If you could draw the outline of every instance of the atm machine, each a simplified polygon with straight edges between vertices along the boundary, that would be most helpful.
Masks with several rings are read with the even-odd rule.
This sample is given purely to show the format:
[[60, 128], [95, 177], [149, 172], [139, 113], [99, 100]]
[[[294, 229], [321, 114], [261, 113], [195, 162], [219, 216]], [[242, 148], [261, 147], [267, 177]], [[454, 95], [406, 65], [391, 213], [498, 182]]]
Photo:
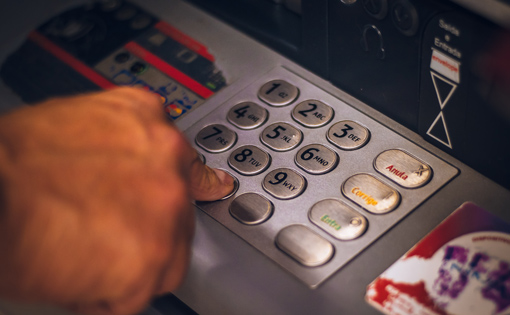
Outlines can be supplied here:
[[158, 298], [144, 314], [172, 314], [177, 298], [188, 307], [186, 314], [463, 314], [473, 308], [477, 314], [510, 314], [510, 167], [510, 1], [502, 0], [473, 1], [469, 0], [178, 0], [26, 1], [4, 4], [2, 39], [2, 108], [40, 101], [49, 97], [105, 89], [120, 85], [140, 86], [159, 94], [166, 100], [161, 111], [183, 131], [208, 165], [226, 170], [236, 178], [236, 188], [230, 196], [216, 202], [195, 202], [197, 225], [189, 274], [174, 295]]

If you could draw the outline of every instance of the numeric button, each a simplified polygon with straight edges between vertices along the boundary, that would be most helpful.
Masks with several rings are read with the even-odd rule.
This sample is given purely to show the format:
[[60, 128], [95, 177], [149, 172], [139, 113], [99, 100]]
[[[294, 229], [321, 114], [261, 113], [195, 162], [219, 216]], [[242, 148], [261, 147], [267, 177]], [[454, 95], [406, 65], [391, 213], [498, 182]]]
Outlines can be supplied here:
[[274, 208], [272, 204], [269, 200], [262, 196], [258, 194], [252, 193], [246, 193], [235, 198], [229, 207], [229, 211], [231, 215], [239, 221], [244, 224], [251, 225], [259, 224], [267, 220], [271, 217]]
[[329, 129], [327, 135], [327, 139], [332, 143], [341, 149], [346, 150], [354, 150], [362, 147], [368, 142], [370, 137], [370, 133], [368, 129], [353, 121], [348, 120], [344, 120], [336, 123]]
[[310, 128], [317, 128], [325, 125], [329, 123], [333, 117], [334, 113], [333, 109], [329, 106], [320, 101], [314, 100], [309, 100], [302, 102], [295, 106], [292, 112], [292, 118], [304, 126]]
[[263, 181], [263, 187], [268, 193], [277, 198], [286, 200], [294, 198], [301, 194], [305, 190], [306, 186], [306, 181], [303, 176], [292, 170], [287, 168], [280, 168], [272, 171], [266, 175]]
[[287, 123], [279, 122], [270, 125], [264, 129], [260, 137], [261, 142], [273, 150], [281, 152], [290, 150], [294, 148], [300, 144], [302, 140], [302, 132], [298, 129]]
[[270, 155], [266, 152], [262, 150], [257, 147], [251, 145], [247, 145], [238, 148], [232, 152], [228, 160], [229, 165], [238, 172], [243, 175], [255, 175], [260, 173], [267, 169], [270, 163], [271, 159]]
[[220, 124], [213, 124], [205, 127], [198, 133], [195, 139], [196, 143], [205, 150], [212, 153], [218, 153], [226, 151], [234, 145], [237, 140], [237, 134], [225, 126]]
[[266, 109], [252, 102], [243, 102], [232, 107], [228, 113], [227, 118], [233, 125], [241, 129], [254, 129], [264, 124], [268, 117], [268, 113]]
[[295, 86], [283, 80], [272, 80], [263, 85], [259, 90], [258, 97], [263, 101], [272, 106], [279, 107], [288, 105], [292, 103], [299, 95], [299, 89]]
[[311, 174], [317, 175], [326, 173], [332, 170], [337, 164], [339, 159], [336, 153], [328, 148], [322, 145], [318, 144], [311, 144], [300, 149], [296, 155], [295, 161], [298, 166], [307, 172]]

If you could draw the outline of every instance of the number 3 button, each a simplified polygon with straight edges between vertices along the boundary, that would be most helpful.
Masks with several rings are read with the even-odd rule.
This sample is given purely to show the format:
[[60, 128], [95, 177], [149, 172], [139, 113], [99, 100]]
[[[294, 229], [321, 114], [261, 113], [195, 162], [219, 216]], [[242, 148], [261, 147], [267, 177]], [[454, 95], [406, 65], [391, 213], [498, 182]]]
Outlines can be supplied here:
[[370, 137], [370, 133], [368, 129], [353, 121], [348, 120], [344, 120], [336, 123], [328, 130], [327, 137], [329, 141], [341, 149], [346, 150], [354, 150], [362, 147], [369, 141]]
[[198, 145], [207, 151], [213, 153], [218, 153], [223, 152], [229, 149], [234, 145], [237, 140], [237, 134], [233, 131], [223, 125], [218, 124], [214, 124], [205, 127], [198, 133], [195, 140]]

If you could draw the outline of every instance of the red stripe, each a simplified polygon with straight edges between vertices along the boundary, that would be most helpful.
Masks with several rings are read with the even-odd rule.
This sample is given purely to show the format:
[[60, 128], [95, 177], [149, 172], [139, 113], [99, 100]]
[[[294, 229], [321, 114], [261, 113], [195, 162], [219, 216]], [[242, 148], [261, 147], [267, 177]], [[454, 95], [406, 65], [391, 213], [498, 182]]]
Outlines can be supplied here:
[[193, 79], [177, 69], [170, 65], [135, 42], [131, 42], [127, 43], [124, 47], [129, 51], [138, 57], [144, 60], [159, 70], [166, 74], [191, 90], [203, 98], [206, 99], [213, 95], [214, 93]]
[[154, 27], [161, 32], [195, 52], [212, 62], [215, 60], [214, 56], [209, 53], [206, 46], [203, 45], [179, 30], [172, 26], [164, 22], [160, 21]]
[[67, 52], [58, 46], [43, 35], [36, 31], [32, 31], [28, 36], [30, 40], [52, 54], [60, 60], [68, 65], [83, 76], [94, 83], [98, 86], [103, 89], [110, 89], [116, 87], [116, 85], [112, 83], [94, 70]]

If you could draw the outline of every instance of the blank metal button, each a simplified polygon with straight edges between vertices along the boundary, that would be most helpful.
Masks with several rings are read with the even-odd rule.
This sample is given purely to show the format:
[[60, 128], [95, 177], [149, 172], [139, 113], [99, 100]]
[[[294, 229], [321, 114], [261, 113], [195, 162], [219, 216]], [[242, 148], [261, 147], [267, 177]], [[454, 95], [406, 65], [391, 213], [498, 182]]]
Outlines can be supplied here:
[[400, 194], [394, 189], [385, 184], [371, 175], [367, 174], [357, 174], [347, 179], [342, 186], [342, 193], [348, 198], [370, 212], [377, 214], [382, 214], [387, 213], [395, 209], [398, 205], [400, 201]]
[[401, 150], [395, 149], [391, 149], [383, 152], [377, 156], [374, 162], [374, 168], [383, 175], [400, 185], [407, 188], [415, 188], [423, 186], [429, 181], [432, 176], [432, 170], [429, 165]]
[[302, 132], [298, 129], [289, 124], [283, 122], [279, 122], [270, 125], [264, 129], [260, 136], [261, 142], [270, 148], [275, 151], [286, 151], [290, 150], [294, 148], [300, 144], [302, 140]]
[[315, 100], [309, 100], [302, 102], [295, 106], [292, 112], [292, 118], [304, 126], [310, 128], [315, 128], [323, 126], [330, 122], [333, 117], [334, 113], [333, 109], [329, 106], [319, 101]]
[[263, 181], [263, 188], [270, 194], [277, 198], [282, 199], [291, 199], [296, 197], [304, 191], [306, 187], [306, 181], [303, 176], [292, 170], [287, 168], [280, 168], [272, 171], [266, 175]]
[[353, 121], [347, 120], [335, 123], [328, 131], [327, 136], [329, 141], [341, 149], [346, 150], [354, 150], [359, 148], [365, 145], [368, 141], [370, 137], [370, 133], [368, 129]]
[[242, 223], [249, 225], [253, 225], [261, 223], [269, 219], [273, 212], [273, 206], [271, 202], [267, 199], [259, 194], [253, 193], [246, 193], [235, 198], [231, 204], [229, 208], [230, 214], [236, 219]]
[[270, 155], [266, 152], [262, 150], [257, 147], [251, 145], [247, 145], [238, 148], [232, 152], [228, 160], [229, 165], [238, 172], [243, 175], [255, 175], [260, 173], [267, 169], [269, 165], [271, 160]]
[[322, 145], [318, 144], [311, 144], [300, 149], [296, 155], [295, 161], [298, 166], [307, 172], [311, 174], [317, 175], [326, 173], [333, 169], [337, 165], [338, 161], [338, 157], [336, 153], [328, 148]]
[[204, 149], [209, 152], [214, 153], [218, 153], [226, 151], [232, 147], [235, 143], [237, 139], [237, 134], [228, 128], [223, 125], [219, 124], [215, 124], [204, 127], [198, 134], [195, 139], [197, 144]]
[[357, 238], [365, 232], [368, 224], [366, 218], [339, 200], [333, 199], [328, 199], [317, 202], [311, 209], [309, 213], [310, 220], [315, 224], [336, 238], [342, 240], [351, 240]]
[[276, 237], [276, 244], [280, 249], [303, 265], [311, 267], [319, 266], [330, 260], [334, 253], [334, 248], [331, 243], [311, 230], [307, 227], [303, 225], [292, 225], [286, 227], [279, 232]]
[[228, 113], [227, 118], [232, 124], [241, 129], [252, 129], [256, 128], [260, 126], [266, 121], [268, 117], [268, 113], [266, 109], [252, 102], [243, 102], [232, 107]]
[[283, 80], [273, 80], [263, 85], [259, 90], [258, 95], [261, 100], [272, 106], [276, 106], [276, 107], [288, 105], [294, 101], [298, 97], [299, 93], [299, 89], [295, 86]]

